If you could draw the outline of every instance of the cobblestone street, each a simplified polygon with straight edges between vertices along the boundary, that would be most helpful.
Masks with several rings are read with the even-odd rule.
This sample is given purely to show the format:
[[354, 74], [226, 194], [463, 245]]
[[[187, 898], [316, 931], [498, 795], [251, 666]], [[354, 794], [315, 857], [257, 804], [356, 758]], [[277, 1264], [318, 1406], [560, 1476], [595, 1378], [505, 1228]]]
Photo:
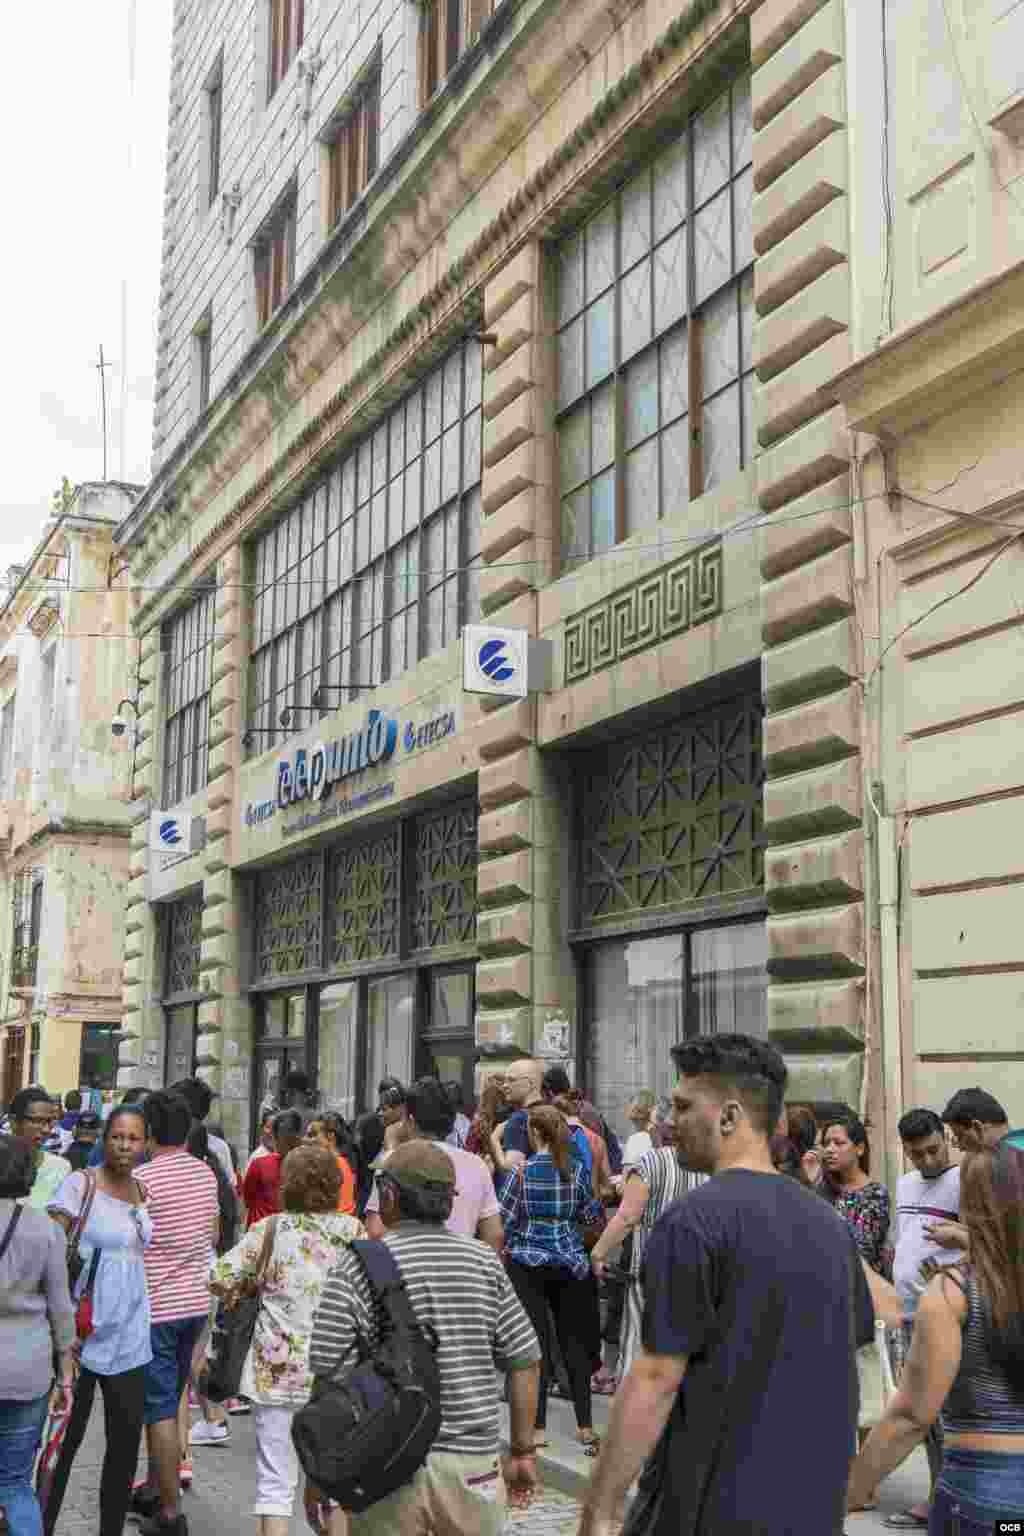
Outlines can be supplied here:
[[[191, 1492], [183, 1496], [183, 1509], [189, 1521], [190, 1536], [254, 1536], [256, 1525], [250, 1513], [256, 1454], [252, 1419], [235, 1417], [232, 1422], [232, 1441], [226, 1446], [196, 1448], [194, 1455], [195, 1482]], [[84, 1446], [78, 1455], [56, 1536], [95, 1536], [98, 1522], [98, 1491], [103, 1448], [102, 1408], [97, 1402]], [[506, 1530], [531, 1536], [574, 1536], [579, 1509], [575, 1500], [551, 1487], [537, 1491], [529, 1510], [510, 1512]], [[307, 1529], [299, 1508], [292, 1520], [292, 1536], [300, 1536]], [[130, 1536], [133, 1526], [125, 1526]]]

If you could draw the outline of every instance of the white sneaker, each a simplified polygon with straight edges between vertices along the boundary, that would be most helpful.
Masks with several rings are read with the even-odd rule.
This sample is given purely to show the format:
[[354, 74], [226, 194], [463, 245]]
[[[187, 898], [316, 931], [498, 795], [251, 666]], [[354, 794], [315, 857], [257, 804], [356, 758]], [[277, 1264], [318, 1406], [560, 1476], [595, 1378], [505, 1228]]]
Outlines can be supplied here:
[[191, 1446], [223, 1444], [229, 1442], [231, 1437], [229, 1426], [225, 1423], [213, 1423], [200, 1419], [192, 1426], [189, 1442]]

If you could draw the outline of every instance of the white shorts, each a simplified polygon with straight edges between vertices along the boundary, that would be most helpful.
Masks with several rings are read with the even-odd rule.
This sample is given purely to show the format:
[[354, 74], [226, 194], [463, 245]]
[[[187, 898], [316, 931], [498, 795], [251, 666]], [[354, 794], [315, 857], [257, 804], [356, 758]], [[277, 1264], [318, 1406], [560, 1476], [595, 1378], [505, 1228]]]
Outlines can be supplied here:
[[300, 1469], [291, 1436], [291, 1426], [296, 1408], [281, 1406], [265, 1406], [253, 1403], [257, 1449], [256, 1500], [251, 1510], [255, 1516], [292, 1516]]

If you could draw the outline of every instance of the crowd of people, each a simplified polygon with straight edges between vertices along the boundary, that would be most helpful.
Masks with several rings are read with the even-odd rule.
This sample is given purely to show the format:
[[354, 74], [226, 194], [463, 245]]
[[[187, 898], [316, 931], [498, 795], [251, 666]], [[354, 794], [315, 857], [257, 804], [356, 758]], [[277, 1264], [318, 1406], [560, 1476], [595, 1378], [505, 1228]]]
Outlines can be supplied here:
[[[212, 1091], [195, 1077], [154, 1092], [130, 1090], [104, 1115], [73, 1093], [62, 1104], [35, 1085], [15, 1095], [0, 1141], [0, 1500], [11, 1536], [52, 1536], [99, 1387], [107, 1436], [99, 1495], [100, 1536], [119, 1536], [128, 1518], [147, 1536], [188, 1536], [182, 1496], [195, 1482], [194, 1448], [230, 1445], [232, 1416], [252, 1413], [257, 1453], [253, 1511], [263, 1536], [285, 1536], [303, 1478], [293, 1433], [297, 1415], [381, 1341], [381, 1314], [361, 1245], [382, 1240], [396, 1265], [415, 1321], [436, 1348], [440, 1426], [424, 1462], [404, 1485], [347, 1514], [307, 1472], [301, 1496], [313, 1531], [356, 1536], [499, 1536], [507, 1500], [529, 1503], [553, 1394], [571, 1400], [581, 1449], [595, 1464], [579, 1527], [583, 1536], [606, 1536], [629, 1503], [629, 1536], [840, 1532], [847, 1511], [872, 1507], [881, 1481], [923, 1442], [931, 1471], [930, 1499], [887, 1517], [890, 1527], [974, 1536], [1024, 1512], [1024, 1166], [1001, 1105], [982, 1089], [962, 1089], [941, 1112], [914, 1108], [898, 1124], [907, 1166], [894, 1194], [872, 1174], [868, 1129], [848, 1105], [787, 1102], [785, 1064], [770, 1044], [722, 1034], [675, 1047], [678, 1081], [670, 1107], [641, 1091], [628, 1106], [625, 1144], [559, 1066], [521, 1058], [488, 1075], [469, 1115], [458, 1083], [381, 1081], [376, 1111], [348, 1124], [295, 1072], [259, 1119], [257, 1142], [244, 1166], [211, 1115]], [[259, 1302], [234, 1394], [214, 1402], [211, 1369], [236, 1303], [250, 1295]], [[45, 1477], [33, 1474], [46, 1424], [61, 1426]], [[595, 1393], [615, 1397], [603, 1444], [592, 1421]], [[887, 1402], [878, 1323], [898, 1379]], [[501, 1399], [509, 1412], [507, 1455], [499, 1456]], [[794, 1406], [809, 1404], [799, 1435], [791, 1433]]]

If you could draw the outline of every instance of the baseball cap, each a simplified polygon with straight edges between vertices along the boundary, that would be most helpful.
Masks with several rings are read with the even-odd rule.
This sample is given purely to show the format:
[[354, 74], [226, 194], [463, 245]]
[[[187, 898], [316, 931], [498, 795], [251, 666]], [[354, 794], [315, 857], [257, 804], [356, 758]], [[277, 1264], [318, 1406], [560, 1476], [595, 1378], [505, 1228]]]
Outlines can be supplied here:
[[444, 1190], [454, 1188], [456, 1177], [452, 1160], [440, 1145], [420, 1139], [414, 1139], [395, 1149], [379, 1172], [402, 1187], [419, 1190]]

